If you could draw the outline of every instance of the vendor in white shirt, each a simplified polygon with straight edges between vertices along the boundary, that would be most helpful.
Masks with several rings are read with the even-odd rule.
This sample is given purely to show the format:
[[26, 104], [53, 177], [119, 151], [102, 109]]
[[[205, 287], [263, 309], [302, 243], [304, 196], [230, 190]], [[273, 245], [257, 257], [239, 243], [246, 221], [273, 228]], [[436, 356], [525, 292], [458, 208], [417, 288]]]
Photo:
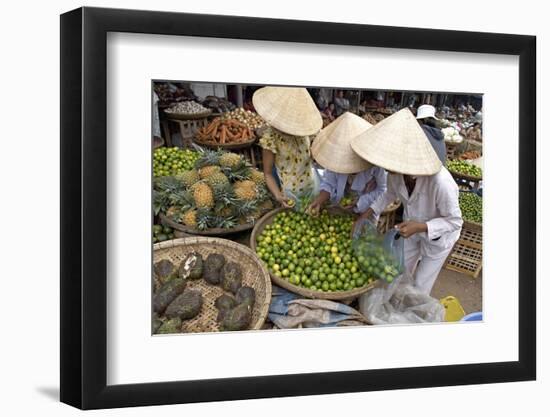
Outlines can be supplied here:
[[405, 268], [415, 280], [415, 286], [425, 294], [429, 294], [449, 253], [458, 239], [463, 222], [458, 200], [458, 187], [450, 174], [442, 164], [424, 133], [409, 110], [404, 108], [352, 140], [351, 145], [354, 151], [363, 158], [373, 164], [385, 168], [388, 172], [387, 190], [361, 217], [366, 218], [378, 214], [392, 201], [399, 199], [404, 207], [403, 222], [395, 226], [404, 240]]
[[320, 193], [310, 206], [309, 211], [315, 214], [329, 201], [336, 206], [345, 196], [352, 195], [353, 199], [345, 208], [352, 209], [357, 213], [361, 213], [368, 209], [374, 201], [386, 191], [386, 173], [384, 169], [372, 165], [358, 156], [352, 149], [350, 145], [351, 139], [369, 129], [372, 125], [362, 118], [347, 111], [319, 132], [312, 147], [312, 156], [325, 170], [321, 179]]

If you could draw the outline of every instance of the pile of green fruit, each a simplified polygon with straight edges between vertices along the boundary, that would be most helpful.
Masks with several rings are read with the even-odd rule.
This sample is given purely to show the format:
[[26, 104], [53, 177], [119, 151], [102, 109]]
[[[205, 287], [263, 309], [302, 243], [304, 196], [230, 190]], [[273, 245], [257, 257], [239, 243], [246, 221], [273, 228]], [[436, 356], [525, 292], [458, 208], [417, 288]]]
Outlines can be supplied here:
[[267, 211], [273, 209], [273, 204], [267, 189], [263, 172], [251, 166], [242, 155], [230, 152], [205, 150], [199, 153], [199, 157], [190, 168], [182, 171], [176, 175], [155, 178], [153, 184], [153, 207], [155, 215], [162, 214], [172, 221], [186, 226], [190, 229], [199, 230], [204, 230], [216, 228], [231, 229], [241, 225], [251, 224], [257, 220]]
[[272, 223], [266, 226], [257, 238], [256, 251], [261, 260], [266, 263], [271, 273], [285, 280], [294, 285], [317, 291], [331, 292], [351, 290], [362, 287], [373, 282], [374, 278], [361, 272], [359, 263], [353, 252], [350, 236], [353, 220], [352, 215], [331, 215], [325, 210], [316, 218], [303, 213], [287, 210], [279, 213], [275, 216]]
[[448, 170], [456, 173], [466, 175], [477, 178], [482, 178], [482, 169], [477, 166], [462, 160], [447, 160], [447, 166]]
[[196, 161], [200, 156], [199, 152], [188, 149], [181, 149], [177, 147], [160, 147], [155, 150], [153, 156], [153, 173], [154, 177], [169, 176], [177, 175], [183, 172], [183, 171], [192, 169]]
[[356, 202], [356, 197], [352, 195], [346, 195], [340, 200], [339, 205], [341, 207], [347, 207], [351, 205]]
[[385, 249], [383, 244], [384, 236], [379, 234], [374, 227], [366, 227], [358, 238], [353, 241], [353, 248], [361, 269], [370, 276], [383, 280], [390, 283], [402, 273], [402, 268], [396, 258]]
[[463, 219], [467, 221], [478, 223], [482, 223], [482, 198], [475, 193], [469, 192], [461, 192], [459, 195], [459, 203], [462, 214]]
[[153, 243], [163, 242], [162, 241], [174, 239], [174, 233], [173, 229], [167, 226], [156, 224], [157, 225], [153, 225]]

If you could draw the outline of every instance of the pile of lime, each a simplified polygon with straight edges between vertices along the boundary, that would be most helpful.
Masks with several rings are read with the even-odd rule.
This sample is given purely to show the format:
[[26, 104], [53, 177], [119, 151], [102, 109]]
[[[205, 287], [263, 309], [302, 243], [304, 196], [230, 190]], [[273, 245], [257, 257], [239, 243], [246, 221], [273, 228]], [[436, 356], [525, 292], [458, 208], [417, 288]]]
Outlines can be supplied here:
[[200, 156], [199, 152], [189, 149], [183, 149], [176, 147], [160, 147], [155, 150], [153, 154], [153, 173], [154, 177], [169, 176], [175, 176], [185, 171], [193, 169], [195, 162]]
[[174, 230], [170, 227], [158, 224], [154, 224], [156, 225], [153, 225], [153, 243], [158, 243], [163, 241], [168, 240], [174, 239]]
[[375, 278], [361, 271], [359, 263], [354, 255], [350, 235], [354, 219], [351, 215], [331, 215], [325, 210], [316, 218], [303, 213], [289, 210], [278, 213], [274, 218], [272, 223], [266, 226], [257, 238], [256, 253], [267, 265], [271, 273], [295, 285], [315, 291], [331, 292], [352, 290], [372, 283]]
[[471, 192], [461, 192], [459, 195], [459, 204], [462, 214], [463, 219], [472, 222], [478, 223], [482, 223], [482, 198], [475, 193]]
[[482, 178], [482, 169], [475, 165], [461, 160], [448, 160], [446, 165], [448, 170], [456, 173], [466, 175], [477, 178]]

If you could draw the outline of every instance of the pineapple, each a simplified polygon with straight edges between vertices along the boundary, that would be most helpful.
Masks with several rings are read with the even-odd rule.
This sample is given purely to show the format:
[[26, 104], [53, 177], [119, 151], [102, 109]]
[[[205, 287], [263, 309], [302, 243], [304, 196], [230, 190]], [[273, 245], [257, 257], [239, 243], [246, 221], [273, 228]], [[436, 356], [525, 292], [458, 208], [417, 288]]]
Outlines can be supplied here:
[[192, 227], [196, 227], [197, 225], [197, 210], [193, 209], [186, 211], [181, 217], [181, 221], [187, 226]]
[[250, 201], [255, 200], [258, 194], [258, 191], [256, 183], [250, 180], [246, 180], [242, 181], [239, 181], [234, 184], [234, 192], [236, 197], [241, 200]]
[[266, 200], [260, 204], [259, 208], [262, 210], [269, 210], [273, 209], [273, 203], [271, 199], [268, 199]]
[[189, 171], [184, 171], [176, 177], [180, 179], [187, 189], [188, 188], [189, 188], [201, 179], [197, 170], [187, 170]]
[[199, 172], [200, 179], [204, 179], [209, 177], [217, 173], [221, 172], [221, 168], [219, 166], [215, 165], [209, 165], [203, 167], [199, 169], [198, 174]]
[[258, 186], [265, 185], [265, 178], [264, 174], [260, 171], [254, 168], [250, 172], [250, 179], [255, 182]]
[[229, 184], [229, 181], [227, 177], [221, 172], [216, 172], [211, 175], [205, 178], [205, 182], [213, 188], [215, 189], [218, 188], [223, 187]]
[[193, 197], [197, 208], [212, 208], [214, 205], [214, 194], [212, 189], [209, 185], [204, 182], [197, 182], [192, 188]]
[[226, 152], [221, 155], [219, 159], [219, 164], [223, 167], [233, 168], [238, 166], [242, 161], [242, 157], [239, 155], [234, 153]]
[[225, 218], [230, 217], [233, 215], [233, 209], [229, 206], [227, 206], [218, 211], [220, 216]]
[[171, 219], [176, 221], [178, 220], [180, 215], [180, 211], [178, 207], [174, 206], [170, 206], [166, 211], [166, 216]]
[[201, 156], [195, 163], [195, 169], [201, 168], [207, 166], [215, 165], [219, 165], [219, 160], [223, 152], [223, 151], [204, 150], [201, 154]]

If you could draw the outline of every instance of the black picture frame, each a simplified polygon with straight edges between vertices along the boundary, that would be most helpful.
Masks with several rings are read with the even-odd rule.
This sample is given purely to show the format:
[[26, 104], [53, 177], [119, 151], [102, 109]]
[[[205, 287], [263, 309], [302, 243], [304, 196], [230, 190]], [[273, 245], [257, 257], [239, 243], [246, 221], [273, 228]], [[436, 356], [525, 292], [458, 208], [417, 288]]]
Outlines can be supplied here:
[[[532, 36], [303, 21], [145, 11], [92, 8], [85, 7], [63, 14], [61, 18], [61, 367], [61, 401], [82, 409], [87, 409], [338, 393], [532, 380], [536, 378], [536, 51], [536, 38]], [[262, 40], [411, 49], [519, 55], [519, 250], [519, 361], [508, 362], [268, 376], [107, 386], [106, 382], [107, 368], [106, 257], [107, 230], [106, 49], [107, 32], [121, 32]]]

